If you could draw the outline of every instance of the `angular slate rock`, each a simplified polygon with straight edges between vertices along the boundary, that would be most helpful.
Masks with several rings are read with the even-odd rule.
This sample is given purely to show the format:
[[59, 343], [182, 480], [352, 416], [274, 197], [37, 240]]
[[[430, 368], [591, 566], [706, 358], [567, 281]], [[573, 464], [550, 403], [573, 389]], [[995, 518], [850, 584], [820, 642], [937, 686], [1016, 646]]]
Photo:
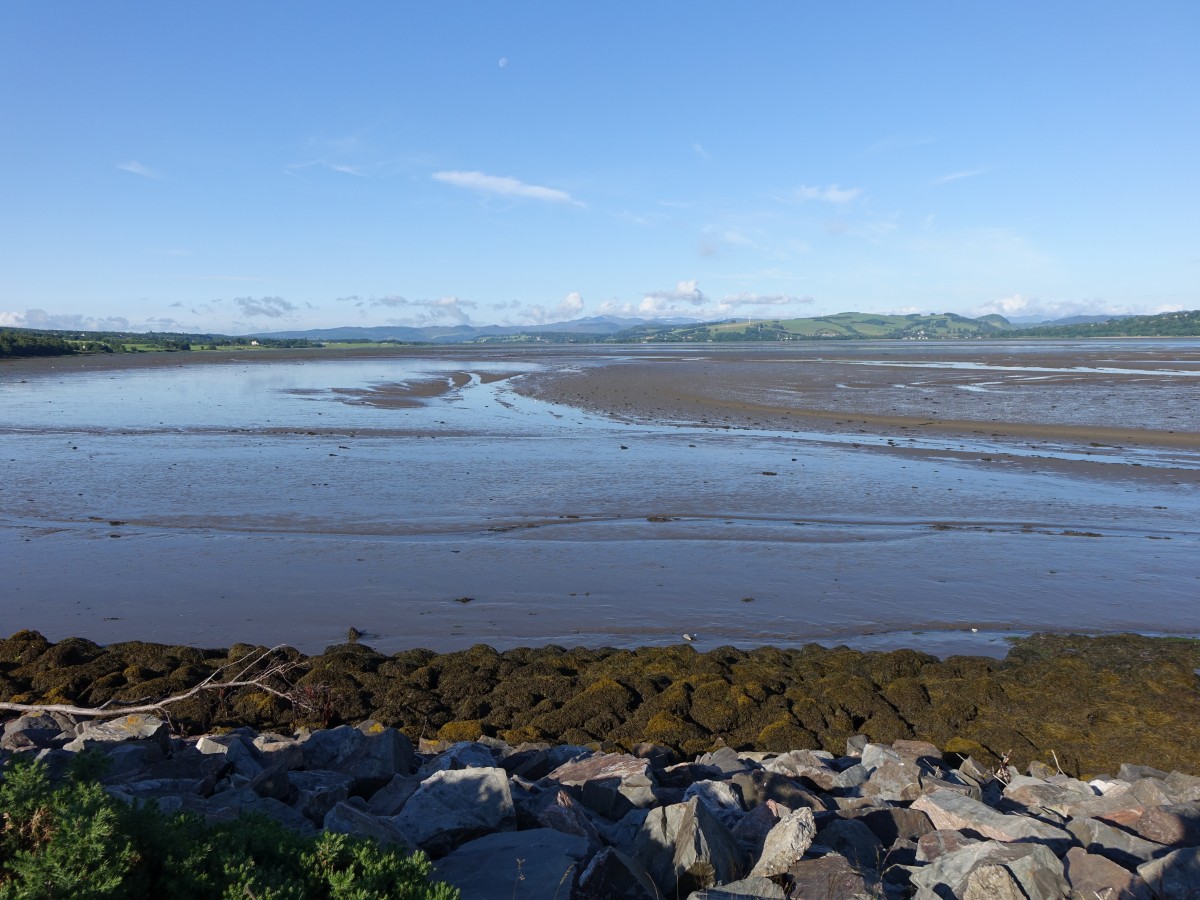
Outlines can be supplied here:
[[251, 741], [236, 733], [214, 736], [204, 736], [198, 739], [195, 745], [196, 751], [204, 755], [222, 755], [236, 774], [252, 779], [262, 773], [265, 767], [261, 754], [253, 745]]
[[423, 779], [438, 771], [494, 767], [497, 763], [493, 750], [476, 742], [464, 741], [454, 743], [439, 752], [421, 766], [415, 773]]
[[803, 807], [781, 818], [768, 834], [764, 842], [763, 851], [750, 872], [751, 876], [771, 877], [785, 873], [801, 858], [811, 845], [816, 833], [815, 821], [811, 810]]
[[610, 820], [618, 820], [633, 808], [649, 808], [659, 803], [653, 780], [646, 774], [632, 774], [620, 778], [612, 777], [589, 780], [582, 784], [581, 791], [583, 803], [590, 809]]
[[968, 846], [981, 843], [980, 839], [967, 836], [961, 832], [953, 830], [935, 830], [919, 837], [917, 841], [916, 860], [922, 863], [930, 863], [945, 854], [954, 852]]
[[686, 789], [683, 796], [683, 803], [696, 797], [707, 806], [709, 810], [728, 826], [732, 826], [744, 814], [740, 793], [730, 782], [706, 780], [695, 782]]
[[399, 829], [386, 818], [375, 815], [363, 808], [359, 799], [355, 797], [356, 802], [339, 802], [329, 809], [322, 822], [323, 829], [328, 832], [348, 834], [370, 839], [382, 844], [409, 852], [417, 849], [407, 841]]
[[1035, 841], [1045, 844], [1058, 853], [1064, 853], [1075, 841], [1070, 832], [1025, 816], [1005, 815], [978, 801], [953, 791], [938, 790], [920, 797], [910, 807], [925, 812], [938, 829], [972, 831], [986, 838], [1004, 842]]
[[534, 811], [535, 820], [540, 826], [580, 837], [587, 841], [589, 846], [594, 849], [603, 846], [603, 839], [582, 806], [575, 801], [566, 791], [559, 789], [545, 794], [539, 798]]
[[395, 816], [402, 810], [404, 805], [421, 784], [421, 777], [414, 775], [395, 775], [390, 782], [370, 795], [368, 805], [372, 813], [382, 816]]
[[660, 900], [659, 891], [645, 868], [635, 859], [613, 847], [606, 847], [594, 856], [579, 877], [580, 900]]
[[1077, 818], [1070, 821], [1066, 826], [1087, 852], [1102, 856], [1128, 869], [1134, 869], [1139, 865], [1170, 852], [1170, 848], [1144, 839], [1095, 819], [1087, 818]]
[[1074, 896], [1085, 898], [1112, 898], [1116, 900], [1150, 900], [1152, 894], [1143, 880], [1129, 870], [1102, 856], [1091, 854], [1079, 847], [1070, 849], [1064, 858], [1065, 873]]
[[[990, 840], [967, 846], [942, 855], [928, 865], [913, 872], [910, 881], [916, 889], [915, 897], [924, 900], [951, 897], [964, 897], [973, 871], [996, 866], [1003, 867], [1026, 895], [1037, 900], [1067, 897], [1069, 890], [1061, 863], [1045, 845], [1031, 843], [1011, 844]], [[1007, 890], [1008, 880], [993, 872], [990, 878], [977, 879], [974, 889], [975, 894], [987, 886], [997, 890]]]
[[786, 894], [783, 889], [768, 879], [760, 877], [751, 877], [726, 884], [693, 892], [687, 900], [786, 900]]
[[642, 863], [666, 897], [685, 896], [692, 891], [739, 879], [743, 874], [741, 852], [729, 831], [696, 797], [685, 803], [650, 809], [634, 843], [636, 858]]
[[91, 747], [127, 741], [142, 740], [153, 742], [159, 745], [164, 753], [170, 748], [170, 727], [164, 719], [147, 714], [131, 714], [101, 721], [85, 723], [81, 726], [77, 737], [65, 745], [65, 749], [74, 752], [82, 751]]
[[562, 764], [545, 776], [543, 781], [563, 785], [573, 785], [580, 786], [592, 781], [620, 780], [633, 775], [645, 776], [651, 767], [649, 761], [626, 754], [598, 754]]
[[61, 746], [75, 737], [74, 732], [66, 732], [59, 721], [50, 714], [44, 713], [27, 713], [6, 723], [2, 729], [3, 735], [0, 739], [0, 749], [13, 750], [42, 749], [54, 746]]
[[787, 872], [790, 885], [788, 896], [798, 898], [821, 898], [825, 900], [867, 900], [884, 896], [882, 886], [873, 879], [869, 880], [870, 874], [857, 871], [848, 860], [834, 852], [817, 858], [801, 860], [792, 865]]
[[1168, 898], [1193, 898], [1200, 897], [1200, 847], [1177, 849], [1164, 856], [1138, 866], [1137, 873], [1157, 897]]
[[854, 818], [866, 825], [879, 840], [884, 847], [890, 847], [898, 840], [916, 841], [922, 836], [935, 830], [930, 818], [922, 811], [904, 807], [889, 807], [848, 811], [838, 814], [844, 818]]
[[354, 778], [336, 771], [318, 770], [316, 771], [297, 771], [289, 774], [289, 781], [296, 791], [296, 795], [291, 805], [314, 823], [320, 824], [333, 806], [346, 800], [354, 783]]
[[755, 766], [743, 760], [735, 750], [729, 747], [722, 747], [717, 750], [701, 755], [696, 761], [697, 765], [713, 767], [723, 773], [728, 774], [746, 770]]
[[[730, 831], [746, 858], [757, 860], [761, 854], [766, 838], [770, 831], [778, 822], [780, 817], [774, 803], [767, 803], [753, 808], [738, 821]], [[785, 814], [791, 810], [784, 808]]]
[[581, 838], [548, 829], [535, 829], [526, 831], [489, 834], [466, 843], [434, 864], [434, 879], [452, 884], [461, 890], [464, 900], [541, 900], [557, 897], [561, 900], [572, 900], [576, 895], [574, 886], [587, 852], [587, 843]]
[[400, 813], [391, 819], [408, 840], [435, 857], [443, 855], [462, 843], [484, 834], [510, 830], [515, 827], [515, 811], [506, 771], [497, 767], [475, 769], [445, 770], [430, 775], [411, 796]]
[[822, 827], [815, 836], [813, 843], [829, 848], [847, 859], [855, 869], [861, 871], [865, 869], [879, 871], [885, 854], [885, 849], [882, 843], [863, 822], [853, 819], [834, 818]]
[[1176, 847], [1200, 846], [1200, 803], [1191, 802], [1169, 806], [1148, 808], [1133, 827], [1138, 834], [1147, 840]]

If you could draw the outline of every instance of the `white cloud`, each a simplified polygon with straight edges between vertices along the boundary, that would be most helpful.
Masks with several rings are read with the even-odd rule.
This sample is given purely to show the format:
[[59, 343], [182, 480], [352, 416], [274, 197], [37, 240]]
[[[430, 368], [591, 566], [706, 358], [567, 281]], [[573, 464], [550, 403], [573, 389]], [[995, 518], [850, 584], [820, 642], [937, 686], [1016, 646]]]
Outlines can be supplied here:
[[274, 319], [283, 318], [296, 311], [297, 307], [280, 296], [266, 296], [261, 298], [247, 297], [235, 297], [232, 302], [239, 307], [243, 315], [250, 317], [260, 316]]
[[385, 306], [390, 308], [410, 310], [411, 314], [403, 317], [387, 320], [386, 325], [408, 325], [413, 326], [447, 324], [470, 324], [470, 316], [467, 310], [477, 306], [474, 302], [460, 299], [456, 296], [445, 296], [435, 299], [408, 300], [398, 295], [364, 301], [356, 298], [339, 298], [343, 300], [353, 300], [359, 305]]
[[146, 178], [156, 180], [162, 180], [162, 175], [156, 171], [134, 160], [119, 163], [115, 166], [120, 170]]
[[1155, 310], [1137, 309], [1124, 305], [1110, 303], [1098, 298], [1085, 298], [1061, 300], [1045, 300], [1039, 297], [1017, 293], [984, 302], [972, 310], [969, 315], [976, 316], [998, 314], [1007, 318], [1016, 317], [1038, 316], [1047, 319], [1056, 319], [1079, 315], [1110, 315], [1133, 314], [1142, 315], [1163, 312], [1176, 311], [1184, 307], [1177, 304], [1168, 304]]
[[712, 161], [712, 156], [700, 143], [696, 142], [692, 146], [694, 153], [702, 159], [706, 161]]
[[486, 194], [519, 197], [573, 205], [581, 207], [585, 205], [574, 198], [567, 192], [552, 188], [526, 183], [510, 177], [488, 175], [478, 171], [440, 171], [433, 174], [432, 178], [440, 182]]
[[10, 312], [0, 311], [0, 326], [22, 328], [51, 330], [120, 331], [131, 330], [130, 321], [123, 317], [98, 317], [76, 314], [52, 314], [40, 309], [31, 309], [24, 312]]
[[835, 204], [845, 204], [851, 202], [862, 194], [862, 188], [850, 188], [844, 189], [835, 183], [822, 187], [818, 186], [802, 185], [795, 189], [792, 194], [794, 199], [802, 201], [809, 201], [813, 200]]
[[709, 297], [701, 291], [696, 280], [678, 282], [674, 290], [664, 290], [646, 293], [640, 303], [623, 303], [613, 300], [604, 301], [599, 308], [600, 314], [652, 318], [681, 317], [703, 320], [727, 318], [734, 314], [743, 315], [756, 310], [772, 309], [772, 315], [783, 316], [787, 314], [785, 307], [805, 306], [815, 302], [812, 297], [781, 294], [767, 294], [743, 293], [726, 295], [718, 299]]
[[509, 61], [507, 57], [501, 57], [498, 62], [498, 66], [501, 68], [505, 68], [509, 65]]
[[694, 314], [696, 309], [708, 303], [708, 299], [698, 287], [698, 280], [679, 281], [674, 290], [662, 290], [646, 293], [637, 308], [638, 314], [650, 316], [678, 314], [682, 309]]
[[337, 298], [334, 302], [349, 302], [360, 308], [371, 307], [388, 307], [393, 308], [411, 305], [407, 299], [399, 295], [388, 295], [380, 297], [361, 297], [357, 295], [351, 295]]
[[145, 320], [145, 325], [152, 330], [157, 331], [187, 332], [192, 330], [176, 319], [169, 317], [150, 317]]
[[526, 308], [519, 314], [529, 323], [539, 325], [573, 320], [579, 318], [584, 308], [584, 302], [580, 293], [576, 292], [571, 292], [558, 304], [552, 307], [547, 307], [540, 305], [533, 305]]
[[807, 305], [816, 302], [812, 296], [796, 296], [783, 294], [775, 295], [769, 295], [746, 293], [741, 293], [734, 295], [726, 295], [719, 300], [718, 305], [721, 309], [728, 310], [745, 307]]

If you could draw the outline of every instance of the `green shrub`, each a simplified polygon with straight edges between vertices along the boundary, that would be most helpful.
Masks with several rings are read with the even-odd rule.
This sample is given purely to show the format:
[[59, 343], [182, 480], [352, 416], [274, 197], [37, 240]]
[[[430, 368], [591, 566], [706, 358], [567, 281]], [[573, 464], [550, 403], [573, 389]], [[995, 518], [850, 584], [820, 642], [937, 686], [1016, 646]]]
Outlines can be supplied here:
[[96, 779], [95, 761], [84, 759], [61, 784], [51, 783], [44, 765], [16, 758], [6, 766], [0, 786], [0, 900], [44, 898], [141, 898], [146, 896], [275, 900], [399, 898], [403, 900], [458, 900], [457, 889], [427, 881], [431, 866], [423, 854], [404, 855], [358, 837], [328, 833], [305, 838], [262, 816], [245, 816], [210, 827], [192, 813], [164, 814], [153, 804], [126, 804], [111, 797]]

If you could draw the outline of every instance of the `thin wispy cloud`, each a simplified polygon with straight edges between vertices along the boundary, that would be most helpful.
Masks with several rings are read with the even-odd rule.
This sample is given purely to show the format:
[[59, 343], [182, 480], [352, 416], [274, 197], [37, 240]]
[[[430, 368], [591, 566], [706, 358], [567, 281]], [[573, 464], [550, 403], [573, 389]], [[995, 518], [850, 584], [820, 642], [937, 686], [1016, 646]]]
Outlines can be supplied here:
[[115, 164], [117, 169], [145, 178], [155, 180], [162, 180], [163, 176], [158, 172], [150, 168], [135, 160], [131, 160]]
[[298, 310], [295, 305], [281, 297], [275, 296], [256, 297], [237, 297], [232, 300], [246, 317], [282, 318]]
[[720, 308], [728, 310], [747, 307], [769, 306], [806, 305], [814, 303], [815, 299], [810, 296], [797, 296], [784, 294], [770, 295], [747, 293], [742, 293], [734, 295], [726, 295], [717, 302]]
[[712, 161], [712, 155], [700, 143], [696, 142], [692, 146], [694, 153], [702, 159], [706, 161]]
[[379, 305], [412, 310], [412, 315], [408, 317], [388, 320], [386, 324], [393, 325], [429, 325], [444, 324], [448, 318], [453, 324], [466, 325], [470, 324], [470, 316], [467, 310], [475, 308], [477, 303], [451, 295], [433, 299], [408, 300], [402, 297], [383, 298], [388, 301]]
[[837, 183], [824, 186], [801, 185], [792, 192], [792, 198], [801, 202], [812, 201], [819, 201], [837, 205], [849, 203], [859, 197], [863, 192], [861, 188], [841, 188]]
[[937, 142], [938, 138], [931, 136], [926, 136], [899, 134], [893, 134], [880, 139], [863, 150], [861, 155], [870, 156], [914, 148]]
[[337, 298], [335, 302], [342, 302], [353, 303], [356, 307], [363, 308], [374, 307], [395, 308], [409, 306], [410, 302], [405, 297], [398, 295], [387, 295], [380, 297], [363, 297], [356, 295], [350, 295]]
[[349, 175], [362, 178], [372, 177], [363, 166], [335, 162], [322, 158], [289, 164], [285, 168], [285, 172], [293, 176], [302, 171], [312, 168], [322, 168], [336, 173]]
[[511, 177], [490, 175], [477, 171], [448, 170], [436, 172], [432, 175], [433, 179], [443, 183], [489, 195], [525, 198], [584, 207], [583, 203], [575, 199], [567, 192], [553, 188], [526, 183]]
[[0, 326], [9, 327], [60, 330], [121, 331], [132, 329], [130, 321], [124, 317], [96, 317], [88, 315], [50, 313], [42, 309], [30, 309], [23, 312], [11, 311], [0, 311]]
[[972, 169], [957, 171], [942, 176], [934, 180], [934, 184], [943, 184], [974, 177], [986, 173], [991, 170], [987, 167], [981, 167]]

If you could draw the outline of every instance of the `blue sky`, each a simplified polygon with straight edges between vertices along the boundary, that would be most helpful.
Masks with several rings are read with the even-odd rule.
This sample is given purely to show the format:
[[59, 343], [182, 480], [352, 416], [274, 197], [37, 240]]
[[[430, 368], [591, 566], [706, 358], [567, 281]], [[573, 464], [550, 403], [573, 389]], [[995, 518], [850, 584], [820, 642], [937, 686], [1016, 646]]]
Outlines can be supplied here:
[[1200, 307], [1200, 4], [1194, 3], [639, 3], [34, 3], [0, 4], [0, 325], [242, 332], [345, 325], [534, 323], [598, 315], [780, 318], [848, 310], [1066, 315], [1078, 312], [1152, 312]]

